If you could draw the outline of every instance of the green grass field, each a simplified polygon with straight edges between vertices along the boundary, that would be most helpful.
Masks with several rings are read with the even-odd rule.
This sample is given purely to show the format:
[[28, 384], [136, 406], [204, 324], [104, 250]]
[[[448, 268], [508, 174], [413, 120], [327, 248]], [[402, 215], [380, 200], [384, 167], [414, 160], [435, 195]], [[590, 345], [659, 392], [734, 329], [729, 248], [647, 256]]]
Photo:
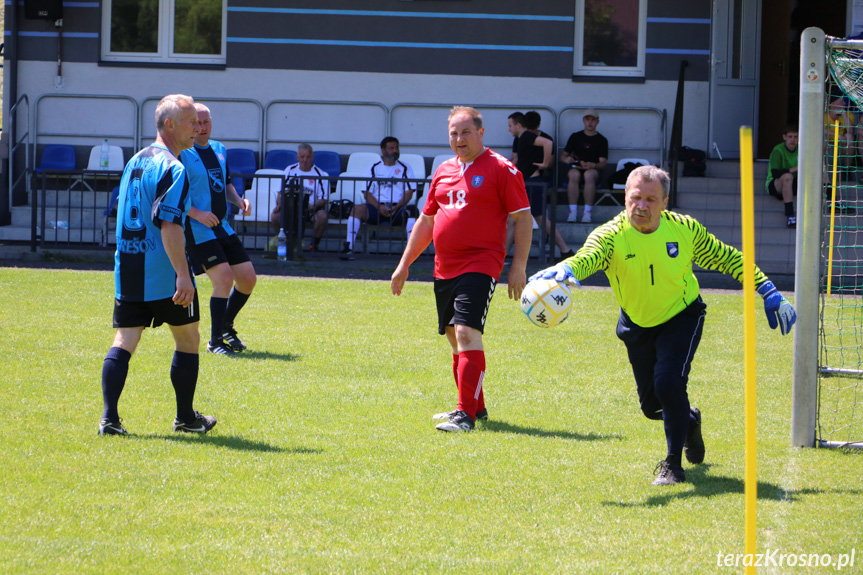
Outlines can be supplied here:
[[[103, 272], [0, 269], [0, 337], [4, 377], [0, 378], [0, 470], [0, 572], [5, 573], [614, 573], [742, 573], [743, 567], [718, 567], [717, 555], [744, 553], [744, 460], [742, 296], [732, 292], [705, 294], [709, 315], [689, 386], [692, 402], [703, 410], [706, 464], [686, 467], [689, 484], [663, 488], [650, 486], [654, 466], [665, 454], [661, 425], [641, 416], [623, 345], [614, 336], [617, 311], [610, 290], [579, 290], [574, 315], [561, 327], [546, 331], [530, 325], [500, 287], [488, 320], [486, 395], [491, 419], [469, 435], [437, 433], [430, 415], [453, 407], [456, 397], [447, 342], [437, 334], [431, 284], [409, 282], [401, 298], [390, 296], [388, 283], [263, 277], [236, 325], [251, 351], [235, 359], [202, 354], [196, 408], [219, 418], [219, 425], [205, 437], [172, 434], [174, 399], [168, 375], [172, 344], [168, 328], [147, 331], [134, 358], [119, 410], [132, 437], [96, 437], [101, 408], [101, 365], [112, 338], [113, 275]], [[789, 447], [792, 339], [771, 331], [758, 310], [759, 552], [775, 548], [781, 553], [856, 554], [856, 563], [842, 572], [863, 572], [861, 452], [797, 449]], [[208, 335], [210, 283], [201, 279], [202, 343]], [[759, 573], [833, 573], [835, 568], [793, 569], [759, 569]]]

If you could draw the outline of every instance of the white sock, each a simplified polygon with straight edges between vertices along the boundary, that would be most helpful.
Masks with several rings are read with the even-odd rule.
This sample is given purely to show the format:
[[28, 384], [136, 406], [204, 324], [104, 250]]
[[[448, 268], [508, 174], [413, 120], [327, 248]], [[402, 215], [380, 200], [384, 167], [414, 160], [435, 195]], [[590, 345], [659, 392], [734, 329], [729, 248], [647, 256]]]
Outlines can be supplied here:
[[577, 205], [573, 206], [570, 206], [570, 214], [574, 214], [573, 215], [577, 214], [577, 209], [578, 211]]
[[587, 204], [584, 208], [584, 214], [590, 214], [592, 211], [592, 206], [587, 206]]
[[349, 217], [347, 220], [347, 240], [348, 246], [352, 251], [355, 241], [356, 235], [358, 232], [361, 225], [361, 219], [354, 217]]

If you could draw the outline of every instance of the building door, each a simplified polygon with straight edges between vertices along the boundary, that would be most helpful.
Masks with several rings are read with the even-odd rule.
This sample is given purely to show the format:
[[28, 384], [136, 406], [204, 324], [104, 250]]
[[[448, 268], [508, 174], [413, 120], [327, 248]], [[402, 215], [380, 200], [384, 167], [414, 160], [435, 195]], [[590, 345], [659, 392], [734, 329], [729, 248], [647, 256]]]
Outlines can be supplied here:
[[761, 0], [713, 0], [711, 55], [710, 104], [708, 155], [713, 158], [739, 158], [739, 127], [745, 125], [753, 127], [753, 138], [757, 142], [757, 126], [759, 86], [759, 60]]
[[799, 60], [799, 33], [796, 39], [796, 49], [792, 42], [791, 19], [791, 0], [762, 0], [762, 13], [770, 16], [763, 18], [761, 28], [760, 87], [758, 129], [759, 137], [757, 148], [757, 158], [767, 159], [775, 144], [781, 143], [781, 136], [786, 125], [797, 123], [797, 105], [798, 99], [792, 96], [799, 88], [800, 65]]

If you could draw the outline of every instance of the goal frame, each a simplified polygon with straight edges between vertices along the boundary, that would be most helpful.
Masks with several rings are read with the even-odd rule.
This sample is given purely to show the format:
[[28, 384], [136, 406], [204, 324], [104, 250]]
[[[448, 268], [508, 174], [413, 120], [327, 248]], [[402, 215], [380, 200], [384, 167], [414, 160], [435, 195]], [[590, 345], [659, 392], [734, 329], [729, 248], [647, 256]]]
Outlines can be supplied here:
[[863, 443], [831, 442], [817, 439], [818, 391], [820, 371], [838, 371], [824, 370], [819, 366], [820, 293], [823, 180], [825, 87], [827, 79], [827, 46], [863, 49], [863, 41], [851, 41], [828, 39], [823, 31], [817, 28], [806, 28], [801, 39], [799, 131], [798, 159], [798, 192], [795, 275], [795, 300], [798, 316], [794, 337], [791, 430], [791, 444], [798, 447], [863, 447]]

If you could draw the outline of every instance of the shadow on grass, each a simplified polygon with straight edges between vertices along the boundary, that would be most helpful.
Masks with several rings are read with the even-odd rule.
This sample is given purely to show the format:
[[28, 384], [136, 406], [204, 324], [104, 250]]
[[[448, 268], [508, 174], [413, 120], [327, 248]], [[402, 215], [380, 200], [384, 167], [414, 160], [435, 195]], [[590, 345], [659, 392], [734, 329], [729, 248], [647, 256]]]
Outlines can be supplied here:
[[254, 351], [246, 350], [236, 355], [231, 359], [268, 359], [284, 361], [298, 361], [302, 357], [298, 354], [290, 353], [277, 353], [261, 351]]
[[574, 432], [567, 431], [547, 430], [535, 427], [526, 427], [508, 423], [504, 421], [496, 420], [491, 420], [481, 423], [483, 431], [521, 434], [534, 436], [566, 439], [584, 441], [623, 440], [621, 436], [615, 434], [611, 435], [605, 435], [594, 433], [583, 434]]
[[[675, 500], [683, 500], [695, 497], [710, 497], [727, 494], [744, 494], [745, 484], [742, 478], [709, 475], [710, 464], [704, 464], [686, 470], [687, 483], [682, 485], [687, 491], [667, 491], [669, 486], [654, 486], [658, 493], [649, 497], [644, 501], [639, 503], [630, 503], [615, 501], [605, 501], [602, 505], [627, 508], [655, 507], [666, 505]], [[820, 489], [810, 488], [786, 490], [772, 483], [759, 481], [757, 485], [758, 499], [766, 500], [796, 502], [800, 500], [801, 496], [831, 493], [840, 493], [856, 495], [863, 493], [861, 489]]]
[[132, 435], [140, 439], [171, 441], [179, 443], [200, 444], [224, 447], [241, 451], [251, 451], [276, 453], [314, 454], [322, 453], [322, 449], [315, 449], [299, 447], [295, 448], [283, 448], [263, 442], [249, 440], [235, 436], [213, 435], [179, 434], [170, 434]]

